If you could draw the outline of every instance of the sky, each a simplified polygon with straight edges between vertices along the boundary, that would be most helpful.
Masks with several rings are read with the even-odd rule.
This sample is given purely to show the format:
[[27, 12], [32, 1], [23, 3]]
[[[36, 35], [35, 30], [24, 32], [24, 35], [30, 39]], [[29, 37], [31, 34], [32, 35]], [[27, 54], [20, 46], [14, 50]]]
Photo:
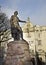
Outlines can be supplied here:
[[30, 20], [32, 24], [37, 25], [43, 25], [44, 26], [45, 25], [46, 27], [46, 0], [0, 0], [0, 3], [1, 9], [4, 13], [5, 12], [9, 19], [11, 16], [12, 15], [14, 14], [14, 11], [18, 11], [19, 14], [18, 15], [19, 19], [27, 21], [27, 18], [30, 17]]

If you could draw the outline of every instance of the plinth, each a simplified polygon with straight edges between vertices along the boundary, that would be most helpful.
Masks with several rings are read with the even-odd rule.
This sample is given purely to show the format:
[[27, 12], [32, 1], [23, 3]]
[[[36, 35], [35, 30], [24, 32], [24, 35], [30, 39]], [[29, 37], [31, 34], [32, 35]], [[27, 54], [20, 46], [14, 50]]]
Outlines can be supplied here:
[[7, 47], [8, 46], [6, 59], [5, 60], [5, 65], [31, 65], [31, 60], [30, 62], [31, 59], [29, 51], [29, 46], [27, 42], [23, 40], [16, 40], [18, 41], [13, 41], [9, 43], [8, 43]]

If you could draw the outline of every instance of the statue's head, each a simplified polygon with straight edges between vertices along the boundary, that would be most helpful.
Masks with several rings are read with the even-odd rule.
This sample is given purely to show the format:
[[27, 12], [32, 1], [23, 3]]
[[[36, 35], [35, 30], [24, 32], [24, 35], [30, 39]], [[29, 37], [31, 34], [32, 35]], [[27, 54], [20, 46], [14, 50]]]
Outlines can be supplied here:
[[14, 14], [15, 15], [17, 16], [18, 15], [18, 11], [15, 11]]

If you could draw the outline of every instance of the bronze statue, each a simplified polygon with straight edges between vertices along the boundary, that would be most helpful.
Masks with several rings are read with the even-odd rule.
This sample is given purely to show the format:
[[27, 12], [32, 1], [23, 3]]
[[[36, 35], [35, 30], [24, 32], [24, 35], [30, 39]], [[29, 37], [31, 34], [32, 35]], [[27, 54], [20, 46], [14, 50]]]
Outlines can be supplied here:
[[22, 30], [19, 24], [19, 22], [25, 22], [27, 21], [22, 21], [17, 17], [18, 13], [16, 10], [14, 13], [14, 15], [12, 15], [10, 20], [11, 26], [11, 32], [12, 36], [14, 39], [15, 40], [19, 40], [21, 36], [21, 39], [23, 39], [23, 35]]

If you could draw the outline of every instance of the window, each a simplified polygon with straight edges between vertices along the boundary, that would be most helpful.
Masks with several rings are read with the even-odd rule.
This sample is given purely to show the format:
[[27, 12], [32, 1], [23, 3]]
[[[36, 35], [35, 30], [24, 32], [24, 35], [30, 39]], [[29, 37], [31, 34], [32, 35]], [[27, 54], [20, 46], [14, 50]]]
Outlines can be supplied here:
[[41, 40], [38, 40], [38, 45], [41, 45]]
[[40, 37], [40, 32], [38, 35], [39, 39]]

